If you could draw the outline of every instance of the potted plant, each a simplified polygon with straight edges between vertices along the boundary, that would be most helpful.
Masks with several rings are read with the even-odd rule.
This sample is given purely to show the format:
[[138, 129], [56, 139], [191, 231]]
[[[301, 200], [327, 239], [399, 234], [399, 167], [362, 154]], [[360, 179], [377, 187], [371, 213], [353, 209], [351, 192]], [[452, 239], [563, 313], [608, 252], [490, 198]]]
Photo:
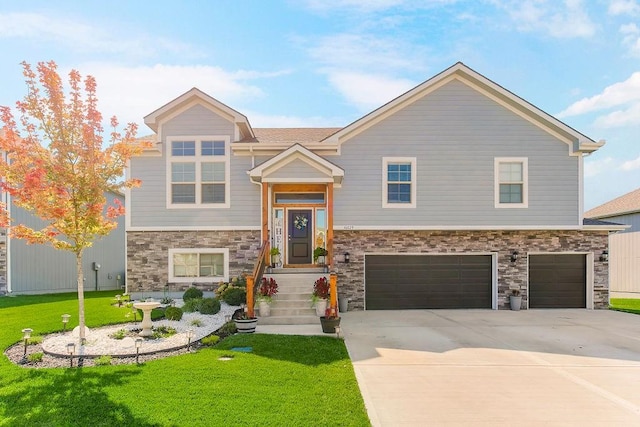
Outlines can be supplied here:
[[270, 250], [271, 262], [271, 266], [272, 268], [276, 268], [277, 264], [279, 264], [280, 260], [280, 252], [279, 248], [273, 246]]
[[275, 279], [271, 278], [268, 279], [263, 277], [257, 293], [256, 300], [258, 303], [259, 312], [261, 317], [265, 317], [270, 316], [270, 305], [273, 299], [273, 297], [278, 291], [278, 285]]
[[258, 320], [257, 317], [249, 317], [245, 307], [241, 308], [234, 313], [233, 318], [238, 333], [254, 333], [257, 325]]
[[513, 289], [511, 294], [510, 297], [510, 306], [511, 310], [517, 311], [521, 309], [522, 300], [521, 291], [518, 289]]
[[336, 312], [335, 308], [330, 307], [325, 310], [325, 315], [320, 317], [320, 320], [323, 333], [336, 333], [336, 327], [340, 325], [340, 321], [341, 319]]
[[326, 277], [321, 277], [314, 282], [314, 286], [312, 296], [311, 298], [312, 302], [312, 307], [315, 307], [317, 316], [323, 316], [327, 308], [327, 300], [329, 296], [330, 284]]
[[318, 264], [322, 265], [326, 264], [326, 257], [328, 253], [328, 251], [324, 248], [319, 246], [315, 248], [313, 254], [314, 262]]

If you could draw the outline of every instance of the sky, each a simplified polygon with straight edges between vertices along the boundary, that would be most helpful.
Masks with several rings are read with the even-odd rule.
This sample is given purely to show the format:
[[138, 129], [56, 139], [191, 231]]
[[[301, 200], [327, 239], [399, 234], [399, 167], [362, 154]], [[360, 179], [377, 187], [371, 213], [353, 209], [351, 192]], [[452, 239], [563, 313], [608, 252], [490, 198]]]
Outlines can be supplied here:
[[608, 144], [584, 160], [585, 210], [640, 187], [640, 0], [235, 0], [39, 1], [0, 1], [0, 105], [13, 105], [27, 93], [20, 63], [54, 60], [63, 74], [73, 69], [97, 79], [99, 108], [105, 118], [116, 115], [121, 123], [138, 122], [140, 136], [150, 134], [143, 117], [195, 86], [247, 116], [253, 127], [343, 127], [459, 61], [595, 140], [606, 140]]

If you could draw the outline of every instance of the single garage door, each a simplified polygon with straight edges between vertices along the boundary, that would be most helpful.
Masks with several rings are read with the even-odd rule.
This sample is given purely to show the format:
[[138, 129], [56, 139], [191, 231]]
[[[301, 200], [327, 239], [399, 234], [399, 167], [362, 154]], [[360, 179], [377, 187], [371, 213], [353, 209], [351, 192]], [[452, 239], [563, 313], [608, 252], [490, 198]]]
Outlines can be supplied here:
[[576, 254], [554, 254], [552, 255], [529, 255], [529, 308], [586, 308], [586, 255]]
[[470, 308], [492, 308], [492, 261], [489, 255], [365, 255], [365, 291], [366, 309], [399, 309]]

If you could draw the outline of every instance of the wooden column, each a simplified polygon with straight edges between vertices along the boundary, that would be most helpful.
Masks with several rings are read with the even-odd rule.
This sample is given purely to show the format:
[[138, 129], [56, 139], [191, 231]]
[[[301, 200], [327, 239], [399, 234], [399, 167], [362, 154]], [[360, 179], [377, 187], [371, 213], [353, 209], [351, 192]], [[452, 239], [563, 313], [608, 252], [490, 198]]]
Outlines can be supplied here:
[[327, 258], [326, 263], [331, 269], [333, 262], [333, 198], [334, 192], [333, 183], [329, 183], [327, 186], [327, 230], [326, 235], [327, 239], [326, 246], [327, 252]]
[[333, 274], [330, 274], [330, 305], [332, 312], [332, 313], [337, 315], [338, 311], [337, 302], [337, 276], [335, 273], [331, 273]]
[[246, 294], [247, 314], [249, 318], [255, 317], [254, 308], [255, 303], [254, 300], [254, 292], [253, 294], [254, 286], [254, 276], [246, 276]]

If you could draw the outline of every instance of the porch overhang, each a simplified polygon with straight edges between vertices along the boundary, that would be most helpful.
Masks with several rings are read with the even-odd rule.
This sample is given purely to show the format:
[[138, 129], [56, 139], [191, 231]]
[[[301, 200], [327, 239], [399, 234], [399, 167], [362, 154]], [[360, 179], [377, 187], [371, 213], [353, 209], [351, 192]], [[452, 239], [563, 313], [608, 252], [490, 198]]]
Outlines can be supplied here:
[[[338, 166], [311, 151], [299, 144], [295, 144], [268, 160], [250, 170], [248, 173], [252, 182], [259, 183], [333, 183], [335, 187], [340, 187], [344, 177], [344, 170]], [[294, 162], [301, 162], [306, 172], [301, 175], [297, 175], [295, 170], [291, 171], [287, 171], [287, 167], [294, 164]]]

